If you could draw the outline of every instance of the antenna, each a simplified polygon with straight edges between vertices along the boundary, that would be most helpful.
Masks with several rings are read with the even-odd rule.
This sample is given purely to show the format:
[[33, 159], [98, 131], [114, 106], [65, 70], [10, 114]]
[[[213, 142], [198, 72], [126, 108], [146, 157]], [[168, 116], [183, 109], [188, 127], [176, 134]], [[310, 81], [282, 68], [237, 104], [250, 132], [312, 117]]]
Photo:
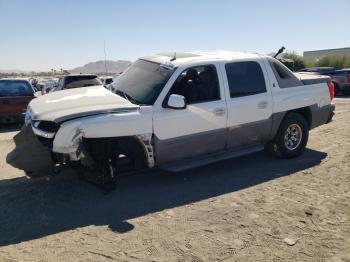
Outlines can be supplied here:
[[108, 73], [106, 59], [106, 44], [104, 39], [104, 58], [105, 72], [106, 76]]
[[170, 61], [175, 61], [176, 59], [176, 52], [174, 52], [174, 54], [173, 58], [170, 59]]

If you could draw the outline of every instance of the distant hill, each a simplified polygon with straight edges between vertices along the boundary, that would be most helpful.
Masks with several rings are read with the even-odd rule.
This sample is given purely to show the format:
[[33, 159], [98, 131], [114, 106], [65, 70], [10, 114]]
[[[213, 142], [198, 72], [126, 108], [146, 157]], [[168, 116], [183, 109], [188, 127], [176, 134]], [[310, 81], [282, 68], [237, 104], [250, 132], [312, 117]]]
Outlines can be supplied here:
[[0, 69], [0, 73], [14, 73], [21, 74], [19, 73], [28, 74], [32, 71], [25, 70], [13, 69]]
[[[87, 74], [91, 73], [92, 74], [105, 73], [107, 67], [107, 72], [110, 73], [118, 73], [126, 71], [124, 70], [132, 63], [129, 61], [120, 60], [116, 61], [109, 60], [105, 61], [101, 60], [102, 61], [91, 62], [83, 66], [79, 67], [69, 70], [70, 73], [75, 74], [84, 73], [82, 74]], [[105, 65], [106, 62], [106, 66]]]

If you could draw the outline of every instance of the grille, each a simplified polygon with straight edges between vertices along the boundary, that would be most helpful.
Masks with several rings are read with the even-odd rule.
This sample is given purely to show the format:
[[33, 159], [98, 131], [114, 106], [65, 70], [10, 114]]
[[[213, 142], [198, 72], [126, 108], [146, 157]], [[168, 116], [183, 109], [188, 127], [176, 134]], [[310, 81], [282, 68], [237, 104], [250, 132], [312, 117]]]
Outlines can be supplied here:
[[44, 131], [52, 133], [56, 133], [58, 130], [60, 126], [60, 125], [54, 122], [48, 121], [41, 121], [38, 126], [38, 128]]

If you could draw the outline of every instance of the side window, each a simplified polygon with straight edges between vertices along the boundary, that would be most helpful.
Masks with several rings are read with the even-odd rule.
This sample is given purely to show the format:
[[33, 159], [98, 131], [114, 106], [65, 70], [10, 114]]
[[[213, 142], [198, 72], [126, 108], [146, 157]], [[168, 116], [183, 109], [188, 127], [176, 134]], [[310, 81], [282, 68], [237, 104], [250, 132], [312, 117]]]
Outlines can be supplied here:
[[201, 103], [204, 102], [219, 100], [220, 96], [219, 83], [216, 69], [214, 65], [207, 65], [203, 66], [193, 67], [182, 72], [172, 87], [169, 94], [176, 94], [184, 96], [186, 99], [187, 104]]
[[284, 70], [286, 69], [282, 67], [282, 66], [275, 62], [273, 62], [273, 66], [275, 69], [277, 73], [281, 79], [286, 79], [291, 77], [291, 76], [288, 71]]
[[[291, 71], [279, 61], [271, 57], [268, 60], [270, 64], [272, 70], [275, 76], [277, 81], [280, 88], [286, 88], [298, 86], [302, 86], [303, 84], [293, 73], [292, 71]], [[308, 70], [306, 71], [310, 72], [312, 71]]]
[[256, 62], [250, 61], [245, 62], [238, 62], [230, 63], [225, 65], [226, 72], [229, 86], [231, 98], [236, 97], [252, 95], [266, 92], [266, 88], [264, 76], [260, 65]]

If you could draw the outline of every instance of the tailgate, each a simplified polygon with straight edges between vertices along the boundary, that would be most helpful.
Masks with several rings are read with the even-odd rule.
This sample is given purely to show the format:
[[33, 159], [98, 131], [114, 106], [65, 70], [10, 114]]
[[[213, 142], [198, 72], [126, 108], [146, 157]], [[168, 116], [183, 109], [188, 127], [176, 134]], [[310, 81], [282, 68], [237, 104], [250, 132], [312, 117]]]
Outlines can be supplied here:
[[298, 72], [300, 73], [294, 73], [297, 78], [305, 85], [309, 85], [323, 83], [330, 82], [331, 80], [330, 76], [311, 74], [313, 73], [302, 72]]

